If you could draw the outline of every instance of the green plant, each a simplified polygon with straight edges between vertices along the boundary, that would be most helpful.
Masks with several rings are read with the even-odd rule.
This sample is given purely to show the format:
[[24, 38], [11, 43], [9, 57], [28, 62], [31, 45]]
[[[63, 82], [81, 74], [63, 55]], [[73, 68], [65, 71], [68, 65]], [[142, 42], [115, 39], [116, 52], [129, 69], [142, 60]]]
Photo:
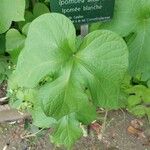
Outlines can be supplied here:
[[[15, 1], [9, 0], [2, 0], [0, 6], [0, 57], [4, 58], [0, 60], [0, 66], [1, 64], [0, 71], [0, 78], [1, 82], [7, 79], [9, 74], [10, 74], [10, 70], [7, 66], [9, 65], [9, 68], [14, 69], [17, 62], [18, 56], [21, 50], [23, 49], [25, 40], [27, 35], [29, 26], [32, 21], [41, 14], [48, 13], [49, 11], [48, 7], [44, 3], [37, 2], [33, 3], [32, 9], [31, 6], [31, 1], [29, 0], [13, 0]], [[6, 53], [8, 55], [9, 53], [9, 57], [5, 57]], [[10, 62], [12, 63], [10, 63], [4, 61], [4, 59]], [[11, 28], [11, 29], [8, 28], [12, 27]]]
[[[88, 124], [94, 120], [96, 115], [95, 107], [103, 107], [109, 109], [116, 109], [120, 107], [120, 103], [118, 99], [120, 92], [120, 84], [128, 66], [128, 51], [125, 42], [116, 34], [112, 32], [104, 30], [92, 32], [84, 38], [80, 44], [76, 44], [76, 38], [75, 29], [71, 21], [64, 16], [59, 14], [52, 13], [43, 15], [34, 20], [30, 25], [24, 49], [19, 56], [17, 66], [9, 87], [12, 91], [18, 88], [35, 89], [38, 91], [35, 97], [31, 100], [33, 105], [31, 111], [33, 115], [34, 123], [41, 127], [53, 127], [54, 131], [51, 136], [51, 140], [56, 144], [64, 145], [70, 148], [73, 143], [81, 136], [82, 130], [80, 127], [80, 123], [84, 124]], [[38, 84], [48, 75], [51, 77], [51, 80], [43, 85]]]
[[150, 0], [116, 0], [115, 10], [114, 17], [109, 23], [103, 23], [92, 25], [91, 30], [100, 29], [106, 29], [111, 30], [119, 34], [126, 39], [129, 49], [129, 69], [131, 76], [135, 77], [140, 74], [145, 80], [149, 80], [150, 78], [150, 52], [149, 48], [150, 38], [149, 33], [150, 35]]
[[[98, 23], [91, 25], [91, 31], [92, 31], [96, 29], [107, 29], [115, 32], [121, 35], [125, 40], [128, 46], [129, 50], [129, 71], [132, 80], [130, 80], [132, 89], [136, 88], [142, 84], [148, 87], [150, 87], [150, 53], [149, 45], [150, 41], [149, 33], [150, 35], [150, 0], [116, 0], [115, 8], [114, 17], [111, 22], [103, 23]], [[150, 112], [150, 110], [149, 106], [145, 107], [144, 100], [138, 96], [139, 97], [136, 96], [142, 93], [138, 90], [135, 95], [133, 95], [129, 96], [128, 105], [128, 110], [134, 114], [138, 115], [139, 116], [145, 116], [146, 112]], [[143, 93], [143, 94], [150, 95], [150, 91], [146, 87], [142, 89]], [[131, 103], [135, 104], [133, 107], [129, 107]], [[149, 113], [147, 113], [148, 117], [150, 116]], [[131, 81], [133, 80], [134, 82]]]
[[[149, 46], [150, 40], [149, 36], [150, 32], [150, 0], [116, 0], [114, 18], [109, 22], [103, 22], [92, 24], [90, 29], [95, 31], [90, 33], [84, 39], [80, 36], [76, 37], [75, 29], [70, 20], [62, 15], [53, 13], [49, 14], [44, 14], [50, 12], [49, 8], [49, 0], [1, 0], [0, 5], [0, 83], [9, 78], [8, 93], [11, 106], [17, 108], [22, 111], [27, 111], [31, 112], [33, 120], [33, 124], [41, 128], [53, 128], [53, 132], [50, 136], [51, 141], [58, 145], [63, 145], [69, 148], [83, 133], [81, 126], [90, 124], [96, 117], [96, 108], [102, 107], [108, 110], [128, 107], [128, 111], [140, 117], [147, 116], [150, 118], [149, 95], [150, 97], [150, 55]], [[128, 66], [128, 50], [129, 48], [129, 69]], [[129, 74], [124, 75], [128, 68]], [[124, 38], [125, 42], [121, 39]]]
[[142, 85], [137, 85], [135, 86], [134, 86], [128, 90], [129, 95], [128, 100], [128, 110], [135, 115], [139, 117], [142, 117], [146, 115], [149, 117], [150, 117], [150, 89], [149, 89]]
[[5, 32], [10, 28], [12, 21], [19, 21], [24, 20], [24, 14], [25, 4], [25, 0], [1, 0], [0, 5], [0, 33], [4, 33]]

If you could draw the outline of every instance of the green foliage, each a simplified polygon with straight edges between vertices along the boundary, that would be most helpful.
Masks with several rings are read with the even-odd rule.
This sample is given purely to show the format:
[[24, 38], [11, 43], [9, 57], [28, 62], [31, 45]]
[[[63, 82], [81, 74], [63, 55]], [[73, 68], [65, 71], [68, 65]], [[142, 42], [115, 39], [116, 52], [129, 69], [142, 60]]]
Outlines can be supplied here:
[[26, 36], [26, 35], [21, 34], [18, 30], [14, 29], [11, 29], [7, 32], [6, 37], [6, 50], [10, 55], [13, 61], [13, 62], [17, 62], [17, 59], [19, 54], [22, 49], [23, 49]]
[[0, 55], [4, 53], [5, 49], [5, 34], [0, 34]]
[[150, 89], [149, 89], [142, 85], [138, 85], [134, 86], [130, 89], [128, 91], [129, 95], [130, 95], [128, 99], [128, 108], [130, 112], [139, 117], [144, 117], [142, 116], [148, 115], [149, 118], [150, 116], [149, 112], [150, 110]]
[[9, 63], [9, 59], [6, 57], [0, 56], [0, 84], [5, 80], [6, 80], [11, 73], [12, 72], [11, 68], [11, 64]]
[[82, 133], [82, 129], [80, 127], [80, 123], [76, 120], [75, 115], [76, 114], [71, 114], [66, 116], [65, 116], [60, 119], [56, 125], [53, 133], [50, 137], [52, 142], [55, 143], [57, 143], [58, 147], [60, 145], [64, 145], [68, 147], [70, 149], [74, 143], [75, 143], [77, 139], [81, 137]]
[[22, 27], [26, 24], [31, 22], [39, 16], [46, 13], [49, 13], [49, 10], [47, 6], [43, 3], [40, 3], [39, 2], [35, 3], [35, 4], [32, 11], [31, 11], [27, 9], [25, 12], [25, 21], [22, 21], [18, 23], [20, 29], [22, 29]]
[[97, 24], [92, 26], [92, 30], [95, 28], [104, 29], [108, 29], [116, 32], [122, 36], [124, 37], [127, 36], [127, 41], [130, 53], [129, 58], [129, 68], [131, 75], [135, 77], [139, 74], [142, 74], [144, 77], [146, 73], [149, 76], [148, 79], [150, 78], [150, 53], [149, 49], [150, 37], [150, 0], [116, 0], [114, 19], [108, 23], [104, 23], [99, 25], [99, 27]]
[[[103, 22], [92, 24], [90, 29], [95, 31], [90, 33], [84, 38], [80, 36], [76, 37], [76, 31], [71, 21], [62, 15], [54, 13], [49, 14], [49, 0], [1, 0], [0, 5], [0, 83], [9, 78], [8, 96], [10, 97], [10, 103], [13, 108], [17, 108], [22, 111], [28, 111], [32, 114], [33, 124], [41, 128], [52, 128], [53, 132], [50, 136], [51, 141], [59, 146], [63, 145], [69, 149], [82, 134], [81, 124], [87, 125], [96, 119], [96, 108], [100, 107], [108, 109], [115, 109], [127, 106], [128, 111], [141, 118], [147, 115], [150, 121], [150, 52], [149, 48], [150, 40], [150, 0], [116, 0], [114, 18], [109, 22]], [[129, 48], [129, 69], [128, 66], [128, 50]], [[128, 67], [129, 73], [125, 74]]]
[[24, 14], [25, 4], [25, 0], [1, 0], [0, 3], [0, 33], [3, 33], [7, 31], [11, 25], [12, 21], [19, 21], [24, 20]]
[[[120, 107], [120, 102], [118, 98], [120, 91], [120, 84], [128, 65], [128, 53], [126, 44], [118, 35], [112, 32], [103, 30], [101, 31], [92, 32], [83, 39], [81, 43], [76, 41], [75, 29], [71, 21], [62, 15], [53, 13], [43, 15], [34, 20], [30, 25], [24, 49], [19, 56], [17, 66], [10, 87], [13, 91], [15, 86], [23, 88], [38, 88], [36, 99], [33, 103], [33, 116], [35, 124], [37, 124], [41, 127], [48, 127], [56, 121], [53, 120], [58, 120], [51, 138], [56, 144], [63, 144], [69, 148], [81, 134], [81, 130], [79, 127], [79, 123], [88, 124], [96, 118], [96, 114], [95, 107], [99, 106], [110, 109], [114, 108], [115, 109]], [[53, 79], [43, 85], [39, 86], [39, 82], [48, 75]], [[86, 93], [86, 89], [89, 89], [90, 96]], [[63, 129], [67, 126], [67, 128]]]

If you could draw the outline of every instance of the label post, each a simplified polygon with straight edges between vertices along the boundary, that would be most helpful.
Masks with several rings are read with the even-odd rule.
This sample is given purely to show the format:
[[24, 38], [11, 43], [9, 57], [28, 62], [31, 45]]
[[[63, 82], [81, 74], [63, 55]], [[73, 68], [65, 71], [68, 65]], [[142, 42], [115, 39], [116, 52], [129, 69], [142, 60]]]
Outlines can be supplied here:
[[86, 36], [88, 34], [89, 30], [89, 25], [88, 24], [84, 24], [80, 26], [80, 33], [82, 37]]

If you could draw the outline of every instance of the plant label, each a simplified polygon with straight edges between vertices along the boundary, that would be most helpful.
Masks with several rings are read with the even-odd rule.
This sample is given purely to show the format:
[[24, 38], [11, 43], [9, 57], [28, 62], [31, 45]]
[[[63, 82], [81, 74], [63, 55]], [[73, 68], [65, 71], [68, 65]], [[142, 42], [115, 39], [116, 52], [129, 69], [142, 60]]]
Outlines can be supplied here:
[[106, 21], [111, 19], [113, 15], [114, 6], [115, 0], [50, 0], [51, 11], [61, 13], [65, 15], [70, 19], [71, 19], [74, 24], [83, 24], [95, 22], [100, 21]]

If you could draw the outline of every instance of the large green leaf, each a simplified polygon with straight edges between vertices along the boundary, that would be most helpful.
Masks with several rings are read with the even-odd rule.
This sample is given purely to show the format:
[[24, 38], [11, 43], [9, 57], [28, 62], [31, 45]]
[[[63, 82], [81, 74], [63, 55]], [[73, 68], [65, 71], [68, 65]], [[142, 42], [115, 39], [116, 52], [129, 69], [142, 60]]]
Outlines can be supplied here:
[[11, 22], [14, 21], [20, 21], [24, 20], [24, 16], [25, 4], [25, 0], [1, 0], [0, 3], [0, 33], [3, 33], [8, 30], [11, 25]]
[[78, 119], [84, 123], [88, 123], [94, 120], [95, 118], [95, 110], [93, 106], [93, 105], [88, 102], [88, 98], [84, 90], [84, 86], [81, 80], [81, 76], [79, 72], [78, 74], [78, 69], [72, 61], [63, 71], [61, 77], [60, 77], [51, 83], [47, 84], [41, 88], [40, 93], [39, 92], [40, 98], [38, 99], [42, 100], [42, 107], [45, 111], [45, 112], [48, 116], [52, 116], [55, 118], [60, 118], [70, 113], [75, 112], [78, 114]]
[[131, 75], [135, 76], [139, 74], [149, 74], [149, 79], [150, 77], [150, 51], [149, 47], [150, 39], [150, 0], [116, 0], [115, 10], [114, 17], [109, 23], [100, 24], [99, 26], [97, 25], [96, 24], [95, 28], [106, 29], [108, 29], [116, 32], [123, 36], [126, 36], [131, 33], [134, 33], [132, 37], [132, 41], [130, 40], [129, 39], [128, 44], [130, 52], [130, 68], [129, 68]]
[[104, 31], [97, 31], [93, 32], [86, 36], [77, 54], [77, 58], [79, 59], [80, 64], [80, 68], [84, 77], [86, 78], [86, 82], [88, 87], [89, 87], [92, 97], [93, 100], [96, 105], [103, 107], [111, 108], [115, 108], [119, 107], [121, 102], [118, 98], [120, 90], [120, 84], [122, 81], [124, 74], [125, 71], [128, 65], [128, 53], [126, 45], [122, 39], [116, 34], [109, 31], [102, 30]]
[[[52, 81], [40, 87], [38, 95], [38, 100], [43, 111], [46, 116], [61, 120], [62, 121], [64, 116], [68, 116], [73, 113], [77, 114], [75, 123], [79, 121], [85, 124], [87, 124], [94, 120], [96, 116], [95, 106], [100, 106], [107, 108], [118, 108], [120, 104], [118, 97], [119, 97], [120, 84], [128, 65], [128, 51], [125, 43], [120, 36], [110, 31], [106, 31], [104, 30], [91, 33], [84, 38], [80, 46], [76, 44], [75, 28], [70, 20], [61, 14], [52, 13], [50, 14], [46, 14], [39, 17], [32, 22], [29, 28], [28, 35], [25, 43], [25, 47], [19, 56], [18, 62], [15, 74], [17, 83], [19, 87], [33, 88], [38, 86], [41, 80], [48, 75], [52, 76]], [[74, 133], [73, 129], [68, 128], [69, 131]], [[85, 92], [88, 88], [90, 95]], [[55, 138], [59, 144], [60, 142], [58, 138]], [[75, 135], [74, 139], [79, 137]], [[62, 143], [66, 144], [65, 141]], [[94, 106], [92, 102], [96, 105]]]
[[54, 118], [46, 116], [39, 104], [40, 103], [36, 103], [34, 106], [34, 109], [31, 111], [33, 120], [33, 124], [39, 127], [44, 128], [48, 128], [53, 126], [56, 122], [56, 120]]
[[65, 116], [59, 120], [52, 135], [53, 136], [50, 136], [52, 142], [53, 142], [58, 145], [64, 145], [68, 148], [72, 148], [71, 147], [75, 142], [82, 134], [82, 128], [81, 130], [80, 125], [78, 121], [76, 120], [75, 115], [76, 114], [70, 114], [69, 116]]

